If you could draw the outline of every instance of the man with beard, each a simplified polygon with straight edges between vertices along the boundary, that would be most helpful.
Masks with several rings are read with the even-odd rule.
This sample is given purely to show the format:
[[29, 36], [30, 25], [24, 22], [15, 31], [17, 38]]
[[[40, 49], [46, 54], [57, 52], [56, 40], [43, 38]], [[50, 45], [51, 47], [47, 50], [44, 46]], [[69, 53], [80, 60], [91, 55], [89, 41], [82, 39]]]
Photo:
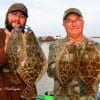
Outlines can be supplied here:
[[12, 83], [11, 80], [10, 70], [8, 65], [7, 62], [6, 49], [9, 37], [10, 37], [12, 29], [15, 28], [19, 28], [23, 31], [21, 32], [24, 32], [25, 26], [28, 16], [28, 11], [25, 5], [21, 3], [16, 3], [12, 5], [11, 5], [7, 12], [6, 17], [5, 24], [5, 28], [0, 29], [0, 100], [22, 100], [21, 95], [21, 93], [25, 87], [24, 81], [23, 83], [20, 78], [20, 83], [16, 85], [17, 84]]

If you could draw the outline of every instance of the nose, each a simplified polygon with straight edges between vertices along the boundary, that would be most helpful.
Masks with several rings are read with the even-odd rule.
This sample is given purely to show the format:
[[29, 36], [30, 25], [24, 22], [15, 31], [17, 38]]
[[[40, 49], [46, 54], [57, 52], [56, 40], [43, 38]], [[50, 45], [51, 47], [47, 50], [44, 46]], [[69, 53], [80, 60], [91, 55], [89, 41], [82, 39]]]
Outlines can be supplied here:
[[17, 15], [15, 16], [16, 20], [19, 20], [21, 18], [19, 17], [21, 16]]
[[76, 21], [72, 21], [72, 26], [76, 26]]

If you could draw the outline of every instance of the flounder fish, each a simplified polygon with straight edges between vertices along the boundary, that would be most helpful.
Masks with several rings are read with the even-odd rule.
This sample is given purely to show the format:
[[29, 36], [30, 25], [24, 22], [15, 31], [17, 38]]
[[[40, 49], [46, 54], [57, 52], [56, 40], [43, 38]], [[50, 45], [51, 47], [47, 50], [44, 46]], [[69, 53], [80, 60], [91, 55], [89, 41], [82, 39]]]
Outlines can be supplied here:
[[97, 78], [100, 73], [100, 51], [98, 51], [96, 47], [89, 41], [87, 44], [87, 45], [81, 57], [80, 58], [80, 63], [79, 72], [79, 76], [83, 82], [87, 85], [87, 87], [85, 91], [86, 93], [90, 94], [94, 94], [97, 92], [93, 89], [93, 85], [97, 83]]
[[11, 70], [12, 76], [12, 82], [15, 82], [13, 83], [18, 84], [20, 81], [18, 77], [20, 77], [22, 81], [26, 84], [26, 87], [23, 92], [21, 96], [23, 98], [29, 100], [31, 100], [35, 98], [36, 94], [34, 90], [34, 85], [36, 85], [36, 84], [41, 78], [47, 70], [48, 67], [46, 58], [40, 45], [36, 37], [33, 32], [29, 29], [23, 33], [21, 31], [19, 28], [16, 28], [12, 30], [11, 35], [8, 42], [7, 47], [7, 51], [8, 63]]
[[72, 81], [73, 77], [74, 78], [77, 71], [77, 49], [75, 45], [71, 44], [66, 46], [65, 46], [63, 50], [61, 52], [59, 56], [58, 58], [57, 56], [57, 60], [56, 65], [57, 65], [56, 68], [56, 74], [59, 81], [61, 85], [61, 86], [60, 90], [59, 88], [60, 94], [62, 93], [66, 95], [68, 94], [68, 87], [67, 87], [69, 82]]

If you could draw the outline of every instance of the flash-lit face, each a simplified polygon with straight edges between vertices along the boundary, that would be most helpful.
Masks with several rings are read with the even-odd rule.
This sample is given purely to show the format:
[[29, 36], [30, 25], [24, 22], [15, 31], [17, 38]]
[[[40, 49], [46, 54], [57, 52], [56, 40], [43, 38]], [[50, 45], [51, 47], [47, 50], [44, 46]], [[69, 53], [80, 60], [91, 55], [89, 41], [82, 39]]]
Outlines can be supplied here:
[[[23, 28], [21, 27], [25, 26], [26, 22], [26, 16], [20, 11], [15, 11], [8, 13], [7, 17], [6, 26], [8, 29], [11, 29], [10, 32], [12, 29], [13, 28], [17, 28], [15, 27], [19, 28]], [[7, 25], [8, 25], [8, 26], [7, 27]]]
[[84, 22], [82, 18], [78, 15], [74, 13], [71, 14], [70, 13], [64, 21], [63, 24], [69, 38], [77, 38], [81, 36], [82, 34], [83, 36], [83, 30]]

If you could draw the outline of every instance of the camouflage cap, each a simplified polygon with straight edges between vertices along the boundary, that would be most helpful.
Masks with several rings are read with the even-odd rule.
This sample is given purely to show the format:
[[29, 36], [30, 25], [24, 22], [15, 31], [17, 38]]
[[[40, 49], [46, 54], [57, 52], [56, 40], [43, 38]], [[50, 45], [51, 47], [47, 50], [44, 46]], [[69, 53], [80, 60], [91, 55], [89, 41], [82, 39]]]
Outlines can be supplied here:
[[15, 3], [9, 7], [8, 12], [8, 13], [14, 11], [19, 11], [23, 12], [26, 17], [28, 17], [28, 11], [25, 5], [21, 3]]
[[81, 17], [83, 17], [83, 16], [79, 9], [75, 8], [70, 8], [66, 10], [65, 11], [63, 16], [63, 20], [65, 20], [65, 18], [69, 15], [67, 14], [74, 13], [75, 13]]

